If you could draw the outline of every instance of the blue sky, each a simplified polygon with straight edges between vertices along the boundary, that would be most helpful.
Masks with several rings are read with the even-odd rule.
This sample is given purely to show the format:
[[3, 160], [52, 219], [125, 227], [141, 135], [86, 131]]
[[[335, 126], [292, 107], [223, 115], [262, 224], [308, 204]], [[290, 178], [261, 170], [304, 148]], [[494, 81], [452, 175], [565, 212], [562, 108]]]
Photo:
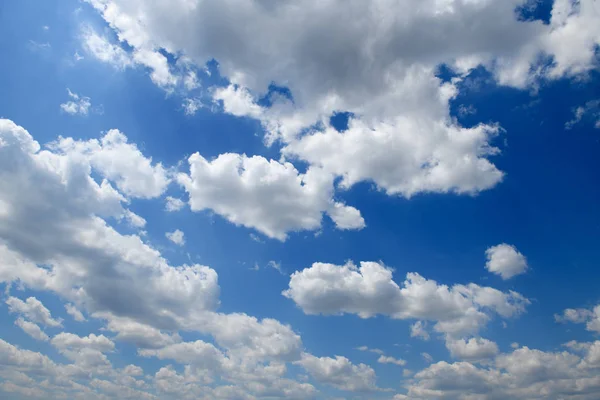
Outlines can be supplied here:
[[0, 390], [2, 398], [315, 399], [596, 399], [600, 394], [600, 299], [598, 294], [600, 219], [600, 101], [598, 59], [600, 9], [596, 1], [424, 1], [417, 7], [410, 0], [294, 5], [290, 3], [177, 1], [167, 5], [137, 0], [28, 0], [0, 5], [0, 183], [0, 281], [3, 291], [0, 313]]

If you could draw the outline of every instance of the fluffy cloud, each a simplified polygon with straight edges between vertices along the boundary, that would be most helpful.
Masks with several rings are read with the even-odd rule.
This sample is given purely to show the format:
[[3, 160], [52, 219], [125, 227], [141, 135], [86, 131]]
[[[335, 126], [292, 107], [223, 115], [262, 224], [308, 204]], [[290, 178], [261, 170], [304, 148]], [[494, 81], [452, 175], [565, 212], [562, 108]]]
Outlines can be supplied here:
[[65, 309], [66, 311], [74, 320], [78, 322], [82, 322], [86, 320], [84, 316], [81, 311], [76, 308], [73, 304], [69, 303], [65, 304]]
[[357, 209], [333, 201], [333, 177], [318, 169], [310, 169], [303, 175], [290, 163], [271, 160], [258, 156], [251, 157], [230, 153], [222, 154], [212, 161], [207, 160], [197, 153], [189, 158], [190, 174], [179, 174], [177, 179], [189, 194], [190, 207], [194, 211], [211, 210], [235, 224], [253, 228], [269, 237], [285, 241], [289, 231], [315, 230], [320, 227], [323, 213], [329, 213], [339, 229], [361, 229], [365, 224]]
[[593, 309], [586, 309], [582, 308], [576, 309], [567, 309], [563, 311], [562, 315], [555, 315], [555, 319], [559, 322], [569, 322], [579, 324], [586, 323], [586, 330], [593, 332], [600, 333], [600, 305], [596, 305]]
[[167, 196], [166, 199], [165, 210], [169, 212], [173, 212], [181, 210], [185, 205], [185, 202], [178, 198], [170, 197], [172, 196]]
[[100, 140], [92, 139], [85, 141], [80, 141], [69, 138], [62, 138], [51, 144], [51, 149], [63, 154], [69, 158], [85, 161], [92, 167], [108, 179], [116, 183], [117, 188], [127, 195], [132, 197], [151, 198], [159, 196], [165, 191], [170, 179], [166, 171], [160, 163], [152, 165], [152, 159], [144, 156], [135, 144], [128, 143], [127, 137], [115, 128], [107, 132]]
[[183, 246], [185, 243], [184, 232], [181, 232], [183, 231], [176, 229], [178, 230], [176, 230], [172, 232], [168, 232], [165, 234], [166, 238], [175, 244], [179, 246]]
[[[291, 327], [273, 319], [258, 319], [242, 313], [228, 314], [216, 312], [220, 291], [216, 272], [209, 267], [198, 265], [173, 266], [137, 235], [122, 235], [106, 221], [121, 219], [126, 211], [126, 198], [105, 179], [99, 185], [91, 176], [94, 152], [104, 152], [106, 143], [82, 142], [65, 139], [43, 151], [27, 131], [8, 120], [0, 120], [0, 184], [5, 189], [0, 194], [0, 280], [8, 284], [14, 283], [32, 290], [52, 292], [72, 306], [70, 314], [79, 319], [75, 310], [83, 310], [92, 318], [104, 323], [106, 331], [114, 333], [113, 340], [134, 343], [141, 352], [153, 357], [168, 358], [184, 343], [177, 331], [196, 332], [211, 338], [227, 355], [223, 362], [229, 372], [224, 376], [232, 387], [209, 387], [199, 372], [189, 373], [196, 388], [180, 398], [229, 398], [236, 393], [269, 398], [303, 398], [313, 396], [317, 391], [310, 383], [300, 383], [285, 377], [285, 363], [299, 360], [303, 349], [301, 338]], [[2, 341], [7, 354], [0, 356], [0, 373], [16, 362], [25, 376], [34, 376], [42, 368], [45, 377], [51, 376], [49, 383], [43, 385], [41, 379], [23, 387], [44, 391], [46, 397], [83, 398], [155, 398], [145, 391], [150, 383], [124, 376], [113, 369], [109, 356], [116, 345], [104, 335], [91, 334], [84, 337], [63, 331], [50, 341], [71, 363], [58, 365], [38, 353], [22, 351]], [[7, 301], [10, 309], [44, 325], [56, 327], [60, 324], [34, 296], [24, 301], [10, 296]], [[121, 183], [116, 187], [133, 188], [120, 171], [113, 173], [104, 169], [100, 172]], [[144, 186], [136, 188], [135, 194], [149, 193], [155, 181], [146, 179]], [[137, 147], [125, 143], [128, 157], [137, 157]], [[60, 388], [60, 380], [71, 388]], [[30, 325], [20, 324], [32, 332]]]
[[[131, 47], [134, 59], [150, 68], [152, 79], [162, 86], [173, 83], [157, 49], [185, 57], [200, 66], [214, 58], [219, 62], [219, 70], [232, 84], [212, 91], [213, 100], [222, 104], [225, 113], [259, 119], [267, 132], [267, 141], [283, 140], [285, 154], [302, 159], [342, 178], [342, 188], [362, 181], [371, 181], [388, 193], [409, 197], [422, 192], [449, 192], [473, 194], [493, 187], [504, 177], [489, 158], [499, 152], [491, 143], [499, 128], [494, 124], [463, 128], [449, 114], [449, 101], [456, 95], [461, 79], [478, 66], [486, 67], [499, 83], [522, 88], [541, 80], [584, 74], [596, 66], [595, 48], [600, 42], [600, 31], [597, 27], [598, 10], [593, 0], [558, 0], [554, 2], [550, 22], [520, 18], [515, 9], [523, 5], [523, 0], [495, 1], [428, 0], [415, 8], [410, 0], [358, 2], [348, 6], [341, 0], [327, 2], [311, 1], [298, 8], [294, 3], [253, 1], [240, 8], [229, 0], [218, 4], [178, 2], [168, 6], [150, 5], [140, 0], [88, 0], [116, 32], [120, 41]], [[270, 94], [272, 106], [259, 106], [255, 99], [267, 93], [272, 82], [288, 87], [294, 100]], [[335, 111], [347, 111], [353, 114], [347, 132], [338, 132], [329, 125], [328, 119]], [[459, 75], [451, 82], [444, 83], [435, 76], [437, 68], [443, 62]]]
[[70, 100], [60, 105], [61, 110], [69, 114], [74, 115], [88, 115], [91, 107], [91, 101], [90, 97], [80, 96], [78, 94], [71, 92], [67, 87], [67, 90]]
[[517, 250], [515, 246], [503, 243], [496, 246], [491, 247], [486, 250], [486, 258], [487, 256], [486, 269], [490, 272], [499, 275], [505, 280], [509, 279], [517, 275], [523, 274], [527, 271], [528, 267], [527, 261], [524, 255]]
[[545, 352], [524, 347], [510, 353], [497, 355], [490, 363], [488, 367], [479, 367], [468, 362], [459, 362], [455, 363], [439, 362], [415, 374], [408, 388], [408, 398], [421, 400], [430, 398], [447, 399], [468, 399], [473, 398], [488, 400], [501, 398], [522, 399], [578, 399], [591, 400], [597, 398], [600, 391], [600, 382], [597, 377], [598, 365], [589, 361], [594, 361], [595, 351], [598, 341], [584, 347], [583, 356], [567, 352]]
[[399, 366], [403, 366], [406, 365], [406, 361], [402, 359], [398, 359], [393, 357], [382, 355], [378, 358], [377, 362], [383, 364], [394, 364]]
[[37, 340], [42, 341], [49, 341], [49, 336], [43, 331], [41, 329], [37, 324], [27, 321], [22, 318], [18, 318], [15, 322], [15, 326], [16, 325], [22, 329], [26, 334]]
[[82, 32], [82, 40], [85, 50], [90, 54], [96, 58], [113, 66], [118, 69], [123, 69], [132, 66], [133, 63], [131, 58], [127, 52], [117, 45], [111, 43], [107, 37], [99, 35], [99, 34], [89, 27], [85, 27]]
[[354, 391], [372, 391], [377, 389], [375, 382], [375, 373], [373, 369], [364, 364], [354, 365], [346, 357], [336, 356], [335, 358], [325, 357], [318, 357], [308, 354], [303, 354], [301, 360], [297, 362], [312, 376], [319, 382], [326, 383], [343, 390]]
[[85, 337], [81, 337], [71, 333], [63, 332], [52, 338], [51, 343], [52, 345], [61, 351], [77, 351], [83, 349], [91, 349], [103, 352], [109, 352], [114, 350], [115, 346], [113, 342], [103, 335], [99, 335], [91, 334]]
[[426, 324], [422, 321], [418, 321], [411, 325], [410, 332], [411, 337], [416, 337], [421, 338], [421, 339], [426, 341], [430, 339], [430, 335], [426, 329]]
[[446, 345], [450, 351], [452, 356], [463, 360], [474, 361], [482, 360], [490, 358], [498, 354], [498, 348], [497, 344], [489, 340], [482, 338], [471, 338], [467, 340], [463, 339], [456, 340], [452, 339], [447, 340]]
[[408, 273], [401, 287], [392, 280], [392, 270], [379, 263], [362, 261], [359, 268], [350, 262], [341, 266], [316, 262], [312, 267], [294, 273], [291, 277], [288, 288], [282, 294], [291, 299], [307, 314], [356, 314], [363, 318], [368, 318], [378, 314], [387, 315], [396, 319], [414, 319], [435, 321], [435, 331], [455, 336], [476, 332], [488, 322], [491, 312], [506, 318], [518, 315], [523, 312], [529, 301], [516, 292], [505, 293], [489, 287], [482, 287], [475, 284], [447, 286], [424, 278], [416, 273]]
[[8, 305], [10, 313], [18, 313], [23, 315], [32, 321], [50, 327], [58, 327], [62, 326], [61, 321], [52, 318], [50, 311], [35, 297], [30, 297], [23, 301], [18, 298], [11, 296], [7, 298], [6, 303]]

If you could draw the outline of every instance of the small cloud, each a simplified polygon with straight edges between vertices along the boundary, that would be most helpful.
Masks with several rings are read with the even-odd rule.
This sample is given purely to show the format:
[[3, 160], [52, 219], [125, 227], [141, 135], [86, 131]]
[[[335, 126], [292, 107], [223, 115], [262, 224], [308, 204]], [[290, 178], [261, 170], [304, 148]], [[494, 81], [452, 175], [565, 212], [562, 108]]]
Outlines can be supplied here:
[[182, 105], [185, 115], [190, 115], [188, 116], [194, 115], [199, 109], [203, 107], [203, 105], [199, 98], [185, 98]]
[[79, 115], [86, 116], [89, 114], [91, 107], [91, 98], [84, 96], [80, 96], [67, 88], [68, 95], [71, 100], [68, 101], [60, 105], [61, 110], [66, 113], [72, 115]]
[[258, 243], [264, 243], [264, 242], [258, 235], [254, 233], [250, 233], [249, 235], [252, 240]]
[[276, 270], [280, 273], [280, 274], [285, 275], [285, 272], [282, 270], [281, 265], [281, 264], [274, 261], [269, 261], [267, 264], [267, 266]]
[[432, 363], [433, 361], [433, 357], [428, 353], [424, 352], [420, 354], [427, 363]]
[[396, 359], [396, 358], [383, 355], [381, 355], [377, 361], [378, 363], [385, 364], [394, 364], [399, 366], [403, 366], [406, 365], [406, 361], [402, 359]]
[[249, 268], [250, 270], [254, 271], [258, 271], [260, 269], [260, 265], [259, 267], [258, 263], [255, 263], [253, 267]]
[[516, 349], [520, 347], [519, 344], [520, 343], [514, 342], [512, 343], [510, 344], [512, 345], [510, 345], [512, 349]]
[[565, 129], [569, 130], [571, 129], [585, 119], [593, 120], [595, 129], [600, 129], [600, 100], [593, 100], [589, 101], [582, 106], [577, 107], [573, 110], [574, 118], [566, 123], [565, 124]]
[[504, 243], [488, 248], [485, 253], [487, 258], [487, 260], [485, 268], [490, 272], [501, 276], [502, 280], [506, 280], [526, 272], [528, 268], [528, 264], [525, 256], [517, 250], [515, 246]]
[[166, 199], [165, 210], [169, 212], [173, 212], [181, 210], [185, 205], [185, 202], [178, 198], [170, 197], [172, 196], [167, 196]]
[[37, 42], [33, 40], [29, 40], [29, 46], [30, 50], [35, 51], [46, 51], [51, 49], [51, 45], [48, 42], [42, 43]]
[[381, 350], [376, 348], [370, 348], [366, 346], [361, 346], [356, 348], [356, 350], [362, 351], [365, 352], [371, 352], [377, 354], [382, 355], [385, 353]]
[[411, 337], [421, 338], [423, 340], [427, 341], [431, 338], [426, 328], [426, 323], [425, 323], [421, 321], [418, 321], [412, 325], [411, 326]]
[[77, 62], [81, 60], [84, 59], [84, 56], [81, 55], [77, 52], [79, 51], [75, 51], [75, 52], [73, 56], [73, 57], [76, 63]]
[[459, 116], [463, 117], [476, 114], [477, 110], [473, 105], [466, 106], [464, 105], [460, 105], [458, 109], [458, 112]]
[[178, 229], [172, 232], [168, 232], [165, 234], [166, 238], [175, 244], [179, 246], [183, 246], [185, 243], [184, 233], [180, 230]]
[[50, 27], [48, 25], [44, 25], [43, 27], [42, 25], [42, 30], [46, 32], [50, 30]]

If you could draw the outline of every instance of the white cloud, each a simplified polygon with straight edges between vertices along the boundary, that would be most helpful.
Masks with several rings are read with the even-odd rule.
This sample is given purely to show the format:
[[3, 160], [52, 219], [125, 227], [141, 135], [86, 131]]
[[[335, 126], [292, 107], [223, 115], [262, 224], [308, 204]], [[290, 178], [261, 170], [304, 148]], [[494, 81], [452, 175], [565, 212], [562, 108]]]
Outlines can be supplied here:
[[30, 297], [23, 301], [18, 298], [11, 296], [7, 298], [6, 303], [8, 305], [10, 313], [17, 313], [23, 315], [33, 322], [45, 325], [51, 327], [58, 327], [62, 326], [61, 321], [56, 319], [52, 318], [50, 311], [35, 297]]
[[418, 321], [413, 324], [412, 324], [410, 329], [411, 329], [410, 333], [411, 337], [415, 337], [420, 338], [423, 340], [427, 341], [430, 339], [430, 335], [426, 329], [426, 325], [427, 324], [422, 321]]
[[[154, 249], [145, 244], [137, 235], [121, 235], [99, 217], [119, 217], [124, 213], [122, 196], [105, 180], [100, 186], [90, 176], [89, 159], [77, 151], [54, 153], [47, 150], [39, 151], [39, 146], [24, 129], [7, 120], [0, 120], [0, 185], [12, 189], [0, 192], [0, 202], [8, 206], [10, 213], [0, 213], [0, 236], [4, 239], [0, 245], [0, 279], [5, 282], [19, 282], [33, 289], [42, 289], [57, 293], [66, 300], [90, 312], [106, 312], [172, 326], [181, 318], [215, 308], [218, 303], [219, 289], [216, 272], [208, 267], [197, 265], [172, 266]], [[116, 177], [121, 186], [136, 194], [152, 194], [156, 186], [153, 179], [143, 180], [149, 187], [139, 182], [130, 182], [132, 171], [120, 171], [118, 164], [109, 164], [110, 156], [96, 161], [112, 176]], [[64, 138], [61, 143], [70, 143], [76, 146], [79, 142]], [[149, 161], [139, 153], [139, 162]]]
[[[4, 366], [18, 365], [18, 370], [31, 377], [45, 376], [25, 386], [10, 381], [13, 385], [42, 391], [45, 398], [155, 398], [144, 390], [156, 388], [157, 394], [170, 387], [164, 380], [141, 378], [140, 382], [113, 369], [109, 356], [115, 347], [113, 340], [134, 343], [140, 351], [150, 349], [159, 357], [159, 350], [183, 342], [178, 331], [193, 332], [211, 339], [226, 356], [225, 386], [207, 387], [201, 372], [186, 366], [189, 386], [184, 395], [192, 399], [269, 398], [311, 398], [317, 391], [310, 383], [300, 383], [285, 377], [286, 363], [300, 360], [303, 347], [301, 338], [291, 327], [273, 319], [258, 319], [243, 313], [227, 314], [214, 312], [219, 304], [219, 288], [216, 272], [208, 267], [197, 265], [171, 266], [158, 251], [142, 241], [138, 235], [121, 235], [102, 218], [119, 220], [124, 214], [127, 201], [106, 179], [99, 185], [92, 177], [88, 156], [77, 151], [56, 151], [56, 146], [42, 151], [27, 131], [8, 120], [0, 120], [0, 184], [5, 190], [0, 191], [0, 280], [8, 285], [17, 284], [30, 290], [51, 292], [96, 320], [105, 324], [104, 330], [114, 333], [111, 339], [95, 333], [82, 337], [66, 332], [56, 335], [51, 342], [72, 364], [56, 364], [40, 354], [21, 350], [0, 341], [0, 373]], [[10, 297], [8, 303], [14, 310], [52, 325], [58, 324], [44, 307], [32, 297], [27, 302]], [[147, 186], [138, 189], [146, 194]]]
[[370, 348], [366, 346], [361, 346], [355, 349], [366, 352], [371, 352], [377, 354], [382, 355], [385, 353], [380, 349], [374, 348]]
[[130, 376], [142, 376], [144, 373], [143, 369], [137, 365], [129, 364], [123, 369], [123, 373]]
[[446, 345], [453, 357], [469, 361], [476, 361], [488, 359], [498, 354], [499, 351], [496, 343], [483, 338], [470, 338], [469, 340], [461, 339], [458, 340], [450, 339], [446, 341]]
[[84, 27], [82, 34], [82, 42], [85, 50], [91, 55], [99, 60], [107, 63], [118, 69], [124, 69], [133, 65], [133, 62], [129, 54], [119, 46], [111, 43], [108, 38], [97, 33], [89, 27]]
[[379, 263], [371, 262], [361, 262], [359, 268], [350, 262], [341, 266], [316, 262], [311, 267], [294, 273], [290, 278], [289, 288], [282, 294], [291, 299], [307, 314], [356, 314], [363, 318], [368, 318], [378, 314], [386, 315], [396, 319], [414, 319], [435, 321], [434, 330], [453, 336], [475, 333], [487, 323], [492, 312], [506, 318], [522, 314], [529, 301], [516, 292], [505, 293], [489, 287], [482, 287], [475, 284], [447, 286], [424, 278], [416, 273], [408, 273], [401, 287], [392, 280], [392, 270]]
[[176, 230], [172, 232], [168, 232], [165, 234], [166, 238], [175, 244], [179, 246], [183, 246], [185, 243], [184, 232], [181, 232], [183, 231], [176, 229], [178, 230]]
[[[248, 157], [244, 155], [229, 153], [219, 155], [216, 159], [209, 161], [196, 152], [189, 158], [190, 174], [179, 174], [177, 179], [189, 194], [191, 210], [196, 211], [210, 209], [235, 224], [253, 228], [271, 238], [285, 240], [289, 232], [304, 230], [318, 230], [321, 226], [322, 214], [332, 212], [336, 215], [335, 220], [341, 224], [340, 229], [358, 229], [363, 226], [357, 223], [356, 209], [339, 205], [332, 200], [333, 190], [333, 177], [317, 169], [310, 169], [303, 175], [290, 163], [271, 160], [258, 156]], [[339, 213], [351, 214], [343, 218]]]
[[600, 100], [593, 100], [585, 103], [585, 105], [575, 108], [573, 112], [574, 116], [572, 120], [568, 121], [565, 125], [565, 129], [572, 129], [576, 125], [580, 123], [584, 118], [589, 119], [594, 123], [595, 128], [600, 129]]
[[61, 110], [71, 115], [80, 115], [87, 116], [90, 111], [91, 105], [91, 101], [90, 97], [80, 96], [77, 94], [72, 92], [67, 87], [67, 90], [70, 100], [60, 105]]
[[196, 98], [185, 98], [182, 105], [184, 110], [185, 115], [194, 115], [197, 111], [203, 107], [203, 105], [200, 99]]
[[423, 352], [422, 351], [421, 355], [426, 362], [429, 363], [433, 362], [433, 358], [429, 353]]
[[419, 372], [415, 375], [408, 388], [408, 398], [421, 400], [430, 398], [451, 399], [475, 398], [485, 400], [504, 398], [530, 400], [553, 398], [591, 400], [597, 398], [600, 391], [597, 376], [598, 364], [594, 364], [595, 347], [600, 348], [597, 341], [585, 347], [583, 357], [567, 352], [544, 352], [523, 347], [506, 354], [501, 354], [492, 359], [486, 367], [479, 367], [468, 362], [459, 362], [450, 364], [446, 362], [438, 362]]
[[393, 357], [382, 355], [378, 358], [377, 362], [383, 364], [394, 364], [399, 366], [403, 366], [406, 365], [406, 361], [402, 359], [397, 359]]
[[92, 139], [84, 141], [61, 137], [51, 144], [50, 148], [68, 157], [83, 161], [99, 172], [105, 177], [113, 181], [120, 190], [125, 194], [132, 197], [151, 198], [160, 196], [166, 189], [170, 181], [169, 175], [160, 162], [152, 165], [152, 159], [145, 157], [135, 144], [128, 143], [127, 137], [117, 129], [110, 129], [100, 140]]
[[78, 322], [82, 322], [86, 320], [84, 316], [80, 310], [75, 306], [73, 304], [67, 303], [65, 305], [65, 309], [68, 314], [76, 321]]
[[167, 196], [166, 199], [165, 210], [169, 212], [173, 212], [181, 210], [185, 205], [185, 202], [178, 198], [170, 197], [172, 196]]
[[582, 308], [576, 309], [568, 309], [564, 310], [562, 315], [555, 315], [556, 322], [569, 322], [579, 324], [586, 323], [586, 330], [593, 332], [600, 333], [600, 304], [590, 309], [586, 309]]
[[280, 274], [285, 275], [285, 273], [282, 268], [280, 263], [270, 260], [267, 264], [267, 266], [274, 269], [280, 273]]
[[329, 384], [339, 389], [351, 391], [360, 391], [360, 392], [377, 390], [375, 379], [375, 373], [372, 368], [364, 364], [353, 365], [347, 358], [340, 356], [334, 358], [326, 357], [317, 357], [310, 354], [304, 353], [301, 360], [297, 362], [301, 366], [316, 380], [321, 383]]
[[27, 321], [22, 318], [18, 318], [14, 323], [23, 330], [27, 334], [33, 338], [40, 341], [48, 341], [49, 339], [48, 335], [44, 332], [42, 330], [37, 324]]
[[[521, 19], [515, 10], [523, 0], [493, 1], [426, 0], [421, 7], [413, 7], [412, 0], [366, 2], [349, 7], [341, 0], [328, 2], [310, 1], [299, 8], [291, 3], [251, 1], [242, 8], [230, 0], [215, 4], [181, 2], [168, 6], [150, 5], [140, 0], [89, 0], [124, 43], [130, 46], [135, 58], [152, 69], [152, 79], [160, 85], [173, 84], [172, 73], [156, 49], [161, 49], [201, 67], [214, 57], [219, 63], [219, 70], [232, 84], [212, 91], [213, 100], [222, 103], [225, 113], [259, 119], [267, 132], [267, 143], [282, 139], [285, 155], [302, 159], [342, 178], [344, 188], [362, 181], [370, 181], [386, 192], [407, 197], [426, 192], [475, 194], [494, 186], [502, 180], [503, 174], [489, 159], [499, 151], [491, 143], [500, 128], [493, 124], [464, 128], [450, 115], [449, 101], [456, 96], [461, 80], [473, 69], [481, 65], [487, 68], [499, 84], [524, 88], [543, 80], [584, 74], [597, 66], [595, 50], [600, 41], [595, 0], [554, 1], [550, 23]], [[271, 94], [272, 107], [258, 106], [256, 99], [266, 94], [271, 83], [288, 87], [294, 100], [289, 102], [284, 96]], [[328, 119], [336, 110], [353, 113], [348, 132], [340, 133], [329, 126]], [[444, 62], [461, 75], [445, 84], [434, 76], [438, 67]], [[539, 65], [544, 57], [553, 59], [549, 65]]]
[[104, 353], [113, 351], [116, 345], [109, 339], [103, 335], [99, 335], [91, 334], [85, 337], [81, 337], [72, 333], [62, 332], [52, 338], [51, 343], [53, 346], [62, 352], [74, 351], [78, 351], [82, 349], [92, 349]]
[[527, 261], [524, 255], [517, 250], [515, 246], [503, 243], [498, 245], [490, 247], [486, 251], [487, 262], [485, 267], [490, 272], [501, 276], [505, 280], [509, 279], [517, 275], [523, 274], [527, 271], [528, 267]]

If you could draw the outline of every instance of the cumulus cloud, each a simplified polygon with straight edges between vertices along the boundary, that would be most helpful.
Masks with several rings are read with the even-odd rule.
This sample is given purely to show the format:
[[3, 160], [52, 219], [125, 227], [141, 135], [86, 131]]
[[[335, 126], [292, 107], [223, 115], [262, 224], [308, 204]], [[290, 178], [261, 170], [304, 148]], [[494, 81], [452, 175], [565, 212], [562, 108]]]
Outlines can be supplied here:
[[321, 228], [322, 213], [329, 213], [339, 229], [360, 229], [365, 225], [357, 209], [333, 201], [333, 177], [318, 169], [310, 169], [302, 175], [291, 163], [269, 160], [260, 156], [249, 156], [231, 153], [221, 154], [211, 162], [195, 152], [189, 159], [190, 174], [179, 173], [177, 180], [189, 194], [189, 200], [192, 211], [211, 210], [235, 224], [253, 228], [271, 238], [285, 240], [289, 232], [304, 230], [316, 230]]
[[422, 321], [418, 321], [411, 325], [410, 332], [411, 337], [416, 337], [426, 341], [430, 339], [430, 335], [426, 329], [426, 325], [427, 324]]
[[183, 200], [169, 196], [167, 196], [166, 199], [165, 210], [169, 212], [173, 212], [181, 210], [185, 205], [185, 203]]
[[291, 299], [307, 314], [355, 314], [363, 318], [368, 318], [378, 314], [386, 315], [395, 319], [413, 319], [433, 321], [435, 330], [452, 336], [475, 333], [485, 325], [494, 313], [506, 318], [522, 314], [529, 301], [521, 295], [512, 291], [506, 293], [489, 287], [483, 287], [475, 284], [447, 286], [425, 278], [416, 273], [408, 273], [401, 287], [392, 280], [392, 270], [379, 263], [371, 262], [361, 262], [359, 268], [350, 262], [342, 266], [323, 263], [314, 263], [311, 267], [294, 273], [291, 277], [288, 288], [282, 294]]
[[14, 323], [19, 327], [28, 335], [37, 340], [42, 341], [49, 341], [49, 337], [37, 324], [27, 321], [22, 318], [18, 318]]
[[100, 140], [92, 139], [84, 141], [61, 137], [50, 145], [51, 149], [79, 161], [83, 161], [108, 179], [114, 182], [119, 190], [130, 197], [151, 198], [160, 196], [166, 189], [170, 181], [169, 175], [160, 162], [152, 165], [152, 159], [145, 157], [135, 144], [128, 143], [127, 137], [120, 130], [110, 129]]
[[[43, 150], [27, 131], [8, 120], [0, 120], [0, 185], [5, 189], [0, 194], [0, 281], [25, 287], [29, 290], [51, 292], [72, 306], [70, 315], [80, 318], [74, 310], [82, 310], [105, 325], [103, 329], [114, 334], [111, 339], [95, 333], [82, 337], [66, 331], [55, 336], [50, 341], [72, 364], [56, 364], [41, 354], [20, 350], [5, 342], [0, 342], [0, 373], [4, 370], [2, 366], [17, 366], [26, 376], [43, 377], [24, 386], [14, 385], [41, 391], [42, 397], [127, 398], [156, 398], [143, 389], [155, 384], [159, 393], [171, 387], [157, 376], [150, 382], [144, 379], [137, 383], [115, 371], [108, 357], [115, 347], [113, 340], [132, 343], [149, 356], [161, 358], [171, 355], [166, 351], [183, 342], [178, 331], [196, 332], [210, 338], [226, 355], [227, 385], [206, 387], [203, 371], [192, 372], [185, 379], [196, 384], [181, 396], [196, 399], [230, 398], [240, 393], [251, 397], [300, 398], [314, 397], [316, 390], [310, 383], [300, 383], [285, 377], [285, 363], [300, 360], [303, 347], [301, 338], [291, 327], [273, 319], [260, 319], [241, 313], [229, 314], [216, 312], [220, 291], [216, 272], [209, 267], [198, 265], [171, 266], [157, 250], [142, 241], [138, 235], [122, 235], [104, 219], [120, 219], [126, 210], [127, 199], [105, 179], [99, 184], [91, 177], [90, 154], [80, 148], [104, 151], [103, 144], [62, 139], [69, 151], [55, 145]], [[24, 300], [9, 296], [7, 303], [12, 311], [49, 327], [57, 327], [61, 324], [34, 296]], [[114, 174], [105, 172], [121, 183], [120, 187], [132, 189], [118, 169]], [[136, 187], [135, 193], [142, 195], [155, 187], [153, 180], [146, 180], [146, 186]], [[64, 384], [71, 385], [72, 378], [79, 382], [65, 393]], [[23, 323], [22, 327], [32, 332], [31, 326]]]
[[528, 268], [527, 260], [524, 255], [517, 250], [515, 246], [503, 243], [489, 248], [486, 251], [487, 262], [486, 263], [486, 269], [490, 272], [501, 276], [502, 279], [506, 280], [526, 272]]
[[523, 399], [540, 399], [555, 398], [591, 400], [598, 397], [600, 390], [597, 378], [597, 365], [595, 357], [595, 349], [599, 342], [588, 343], [582, 356], [567, 352], [545, 352], [524, 347], [515, 350], [510, 353], [500, 354], [491, 359], [488, 366], [480, 367], [468, 362], [447, 363], [442, 361], [432, 365], [416, 374], [408, 387], [408, 398], [422, 400], [430, 398], [455, 399], [474, 398], [488, 400], [500, 398]]
[[392, 364], [400, 366], [402, 366], [406, 365], [406, 360], [394, 358], [389, 356], [382, 355], [378, 358], [377, 362], [381, 364]]
[[334, 358], [326, 357], [318, 357], [304, 353], [302, 358], [298, 363], [313, 377], [319, 382], [326, 383], [343, 390], [364, 392], [376, 390], [375, 373], [372, 368], [364, 364], [353, 365], [347, 358], [340, 356]]
[[464, 360], [473, 361], [484, 360], [492, 357], [498, 354], [498, 347], [496, 343], [483, 338], [471, 338], [467, 340], [463, 339], [455, 340], [451, 339], [447, 340], [446, 344], [452, 356]]
[[166, 238], [175, 244], [179, 246], [183, 246], [185, 243], [184, 232], [182, 232], [182, 231], [178, 229], [172, 232], [168, 232], [165, 234]]
[[114, 44], [105, 36], [100, 35], [90, 27], [85, 27], [82, 32], [82, 41], [84, 48], [89, 54], [98, 59], [109, 64], [118, 69], [123, 69], [132, 66], [133, 62], [129, 54], [119, 46]]
[[[260, 120], [265, 129], [267, 143], [282, 140], [284, 154], [304, 160], [342, 178], [343, 189], [361, 181], [374, 182], [382, 191], [407, 197], [426, 192], [475, 194], [498, 184], [504, 176], [490, 159], [500, 151], [491, 143], [501, 128], [491, 123], [464, 129], [449, 113], [449, 101], [456, 96], [461, 80], [478, 65], [487, 68], [499, 84], [523, 88], [540, 81], [584, 74], [597, 66], [595, 54], [600, 35], [597, 25], [598, 12], [594, 0], [554, 1], [550, 22], [520, 18], [515, 9], [523, 5], [523, 0], [491, 1], [430, 0], [415, 8], [410, 0], [378, 1], [352, 4], [349, 8], [342, 0], [328, 2], [310, 1], [299, 8], [292, 3], [251, 1], [241, 8], [226, 0], [217, 5], [201, 2], [191, 7], [185, 1], [168, 6], [149, 5], [139, 0], [88, 0], [116, 33], [120, 41], [130, 46], [134, 59], [150, 68], [152, 79], [161, 86], [174, 83], [157, 49], [184, 57], [200, 67], [213, 58], [219, 62], [219, 70], [232, 84], [212, 90], [212, 97], [226, 113]], [[347, 111], [353, 114], [346, 132], [337, 132], [327, 121], [336, 111]], [[446, 64], [458, 75], [450, 82], [443, 82], [435, 76], [439, 64]], [[287, 87], [292, 98], [270, 94], [269, 88], [272, 83]], [[259, 106], [256, 99], [268, 93], [272, 106]]]
[[587, 330], [593, 332], [600, 333], [600, 304], [590, 309], [581, 308], [575, 309], [565, 309], [562, 314], [556, 314], [555, 318], [557, 322], [568, 322], [577, 324], [581, 324], [585, 323]]
[[78, 322], [82, 322], [86, 320], [84, 316], [80, 310], [77, 307], [70, 303], [66, 303], [65, 305], [65, 309], [68, 314], [76, 321]]
[[18, 298], [11, 296], [7, 298], [6, 303], [8, 305], [10, 313], [17, 313], [23, 315], [33, 322], [45, 325], [51, 327], [58, 327], [62, 326], [61, 321], [56, 319], [52, 318], [51, 313], [36, 297], [29, 297], [24, 301]]

